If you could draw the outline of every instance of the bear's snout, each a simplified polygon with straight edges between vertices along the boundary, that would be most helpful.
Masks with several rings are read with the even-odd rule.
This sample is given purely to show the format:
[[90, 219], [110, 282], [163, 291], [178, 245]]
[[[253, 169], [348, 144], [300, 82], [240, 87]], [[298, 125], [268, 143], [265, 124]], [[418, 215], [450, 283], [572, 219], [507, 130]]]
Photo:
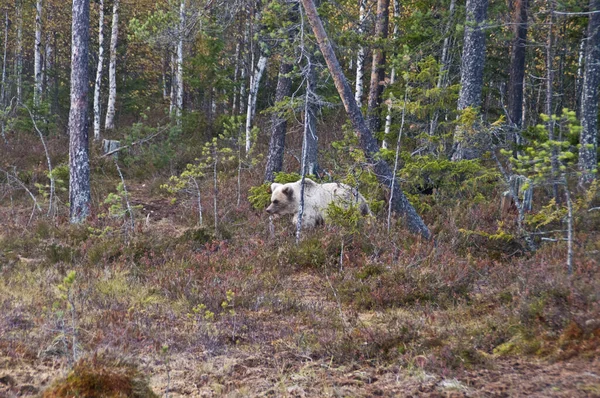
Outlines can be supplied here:
[[271, 205], [269, 205], [266, 210], [267, 213], [271, 214], [273, 211], [273, 206]]

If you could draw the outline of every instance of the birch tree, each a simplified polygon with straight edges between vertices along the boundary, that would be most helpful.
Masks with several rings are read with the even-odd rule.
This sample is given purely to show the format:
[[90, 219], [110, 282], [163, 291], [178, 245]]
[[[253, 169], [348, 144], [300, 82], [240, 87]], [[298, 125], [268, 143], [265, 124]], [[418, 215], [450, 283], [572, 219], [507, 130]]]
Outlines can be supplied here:
[[600, 0], [590, 0], [589, 9], [591, 13], [589, 16], [584, 71], [584, 78], [582, 90], [581, 109], [581, 120], [582, 130], [580, 135], [579, 166], [581, 172], [580, 183], [585, 184], [590, 183], [596, 176], [597, 169], [598, 117], [600, 74]]
[[69, 135], [70, 139], [69, 146], [69, 187], [70, 219], [71, 223], [81, 223], [89, 216], [91, 199], [90, 190], [90, 173], [88, 139], [88, 109], [87, 105], [88, 89], [88, 57], [89, 35], [89, 0], [73, 0], [72, 11], [71, 77], [69, 124]]
[[35, 26], [34, 56], [34, 91], [33, 96], [34, 102], [34, 106], [37, 110], [40, 104], [42, 92], [42, 84], [43, 80], [42, 75], [42, 0], [37, 0], [36, 3]]
[[99, 45], [98, 52], [98, 59], [95, 82], [94, 93], [94, 103], [93, 107], [94, 117], [94, 138], [97, 142], [100, 138], [101, 120], [101, 105], [100, 98], [103, 69], [104, 55], [104, 0], [98, 0], [99, 14], [99, 20], [98, 25], [99, 29], [98, 40]]
[[4, 39], [3, 55], [2, 68], [1, 85], [0, 90], [0, 106], [4, 107], [6, 103], [5, 104], [6, 96], [6, 82], [7, 84], [6, 76], [7, 54], [9, 22], [8, 12], [6, 9], [5, 14]]
[[119, 6], [120, 0], [114, 0], [112, 12], [112, 23], [111, 38], [109, 56], [110, 56], [109, 63], [109, 95], [105, 123], [105, 130], [111, 130], [115, 128], [114, 121], [117, 92], [116, 73], [117, 51], [118, 34], [119, 14]]
[[[483, 83], [483, 75], [485, 60], [485, 37], [483, 29], [487, 12], [488, 0], [467, 0], [466, 7], [466, 18], [463, 49], [461, 60], [461, 87], [459, 93], [458, 106], [458, 110], [461, 111], [469, 107], [478, 108], [481, 103], [481, 99]], [[452, 160], [473, 159], [477, 154], [468, 141], [464, 131], [460, 127], [455, 130]]]
[[351, 89], [343, 73], [333, 49], [331, 41], [327, 36], [312, 0], [301, 0], [307, 17], [334, 82], [336, 88], [341, 98], [346, 111], [359, 138], [360, 144], [365, 155], [380, 183], [391, 189], [393, 198], [392, 205], [393, 210], [405, 218], [409, 230], [422, 236], [427, 239], [432, 238], [429, 230], [408, 200], [393, 177], [393, 172], [390, 166], [378, 156], [379, 148], [376, 140], [368, 127], [356, 102]]
[[[364, 67], [366, 52], [364, 47], [361, 43], [357, 52], [356, 67], [355, 94], [355, 100], [360, 108], [362, 105], [363, 87], [364, 71]], [[363, 40], [362, 39], [364, 35], [365, 29], [367, 10], [366, 12], [367, 0], [360, 0], [359, 9], [359, 18], [358, 31], [359, 39]]]
[[183, 107], [183, 94], [184, 90], [183, 79], [183, 47], [184, 41], [185, 19], [186, 8], [185, 5], [185, 0], [181, 0], [179, 11], [179, 18], [178, 39], [177, 43], [176, 66], [176, 121], [178, 126], [181, 126], [181, 115]]
[[[382, 146], [385, 150], [388, 147], [387, 138], [390, 132], [392, 119], [392, 109], [391, 102], [388, 106], [385, 124], [384, 133], [384, 138], [382, 142]], [[394, 17], [398, 18], [400, 14], [400, 4], [399, 0], [394, 0]], [[395, 65], [393, 66], [390, 73], [390, 78], [389, 82], [391, 86], [395, 83], [396, 71]], [[397, 20], [394, 26], [392, 39], [397, 39], [398, 33], [398, 25]]]
[[250, 80], [250, 84], [247, 103], [246, 124], [245, 147], [246, 154], [249, 153], [251, 146], [251, 138], [252, 124], [256, 109], [256, 102], [259, 85], [261, 79], [267, 64], [268, 57], [261, 51], [259, 59], [253, 70]]
[[16, 98], [18, 104], [22, 103], [22, 80], [23, 58], [23, 37], [22, 33], [23, 23], [23, 7], [22, 0], [16, 0], [17, 36], [16, 40], [15, 53], [15, 72], [14, 74], [16, 78]]

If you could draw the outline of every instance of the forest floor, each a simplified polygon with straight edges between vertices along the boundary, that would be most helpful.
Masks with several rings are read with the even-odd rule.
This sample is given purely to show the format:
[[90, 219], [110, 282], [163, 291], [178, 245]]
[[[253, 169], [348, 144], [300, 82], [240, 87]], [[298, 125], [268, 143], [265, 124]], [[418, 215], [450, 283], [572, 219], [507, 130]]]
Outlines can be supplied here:
[[[285, 220], [277, 221], [275, 237], [270, 237], [265, 217], [245, 204], [227, 211], [220, 219], [229, 228], [214, 236], [205, 228], [195, 228], [185, 205], [174, 206], [165, 198], [151, 196], [144, 185], [130, 187], [132, 204], [139, 205], [135, 231], [127, 231], [127, 219], [96, 221], [85, 227], [72, 227], [59, 217], [54, 223], [40, 217], [27, 226], [31, 209], [1, 207], [0, 219], [10, 220], [0, 235], [0, 397], [36, 396], [68, 373], [74, 357], [104, 355], [132, 362], [146, 376], [154, 393], [168, 397], [249, 396], [319, 397], [331, 396], [482, 397], [600, 397], [600, 311], [597, 295], [600, 277], [596, 261], [582, 255], [578, 273], [571, 281], [565, 278], [563, 263], [550, 260], [564, 257], [564, 248], [551, 247], [532, 256], [490, 261], [485, 242], [469, 240], [453, 241], [442, 232], [437, 246], [399, 230], [392, 239], [376, 222], [363, 225], [365, 232], [349, 234], [332, 226], [312, 232], [297, 246]], [[478, 254], [457, 255], [465, 244]], [[77, 273], [71, 283], [65, 279], [71, 269]]]

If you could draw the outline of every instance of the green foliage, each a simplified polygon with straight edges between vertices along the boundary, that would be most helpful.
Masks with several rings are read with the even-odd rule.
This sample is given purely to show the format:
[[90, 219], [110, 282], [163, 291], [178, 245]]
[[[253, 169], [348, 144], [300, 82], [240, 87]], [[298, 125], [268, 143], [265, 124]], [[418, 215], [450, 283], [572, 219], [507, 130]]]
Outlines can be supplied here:
[[358, 204], [354, 203], [339, 203], [331, 202], [328, 206], [326, 210], [327, 221], [334, 225], [340, 226], [350, 233], [354, 233], [359, 231], [364, 218], [362, 215]]
[[[46, 174], [49, 179], [54, 178], [54, 187], [56, 193], [63, 193], [68, 192], [69, 176], [69, 165], [63, 164], [54, 167], [51, 173]], [[45, 198], [43, 199], [48, 199], [50, 194], [50, 184], [48, 183], [43, 184], [39, 183], [35, 183], [35, 187], [37, 188], [39, 193]]]

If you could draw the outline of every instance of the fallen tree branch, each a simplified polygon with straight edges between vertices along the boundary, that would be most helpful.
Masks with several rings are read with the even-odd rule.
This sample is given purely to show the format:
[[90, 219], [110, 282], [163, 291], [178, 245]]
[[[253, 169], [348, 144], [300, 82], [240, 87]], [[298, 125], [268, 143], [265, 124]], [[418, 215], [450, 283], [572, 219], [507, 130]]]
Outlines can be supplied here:
[[121, 146], [106, 153], [100, 156], [100, 158], [102, 158], [107, 157], [116, 153], [124, 149], [147, 142], [159, 135], [168, 130], [170, 126], [168, 126], [164, 128], [151, 135], [139, 140], [127, 145]]

